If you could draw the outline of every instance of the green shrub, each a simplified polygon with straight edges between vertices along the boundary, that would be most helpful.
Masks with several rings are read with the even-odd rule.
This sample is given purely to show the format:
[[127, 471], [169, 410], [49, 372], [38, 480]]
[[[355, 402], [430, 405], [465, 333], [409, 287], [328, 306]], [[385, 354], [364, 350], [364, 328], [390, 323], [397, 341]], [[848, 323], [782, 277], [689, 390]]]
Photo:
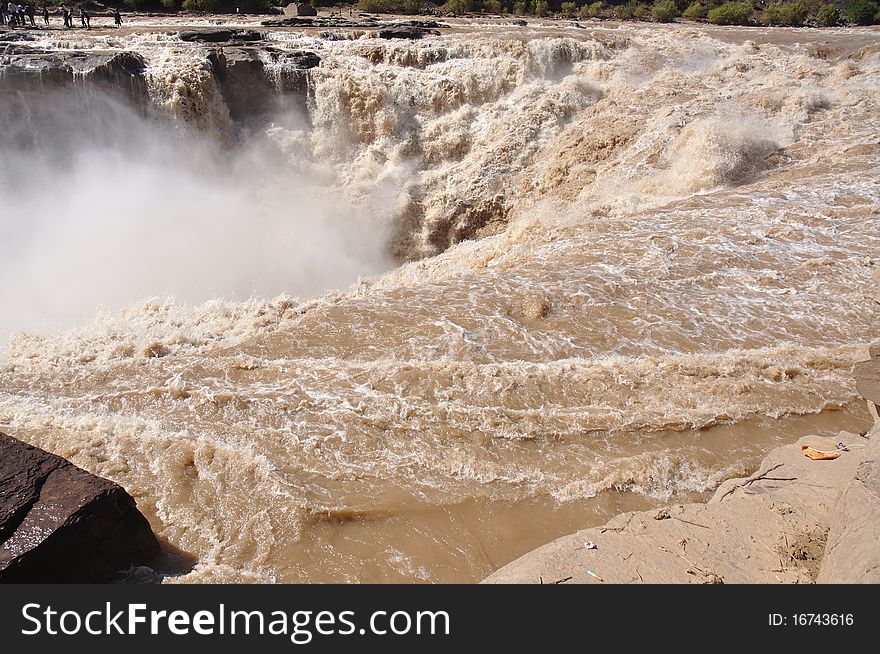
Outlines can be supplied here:
[[651, 13], [653, 20], [666, 23], [673, 22], [675, 18], [679, 16], [679, 11], [674, 1], [675, 0], [655, 0]]
[[761, 17], [762, 22], [769, 25], [781, 25], [780, 6], [778, 3], [770, 5], [762, 12]]
[[470, 0], [448, 0], [441, 6], [441, 10], [445, 12], [450, 12], [458, 15], [462, 15], [473, 10], [473, 2]]
[[753, 7], [750, 2], [728, 2], [720, 6], [710, 10], [707, 15], [708, 21], [714, 24], [727, 25], [749, 25]]
[[706, 17], [707, 9], [704, 5], [699, 2], [694, 2], [685, 9], [682, 15], [685, 18], [693, 20], [696, 19], [701, 19]]
[[574, 2], [563, 2], [561, 6], [561, 11], [564, 16], [571, 18], [575, 17], [577, 10], [577, 4]]
[[870, 0], [854, 0], [846, 6], [845, 14], [848, 21], [860, 25], [867, 25], [872, 24], [875, 20], [876, 15], [878, 11], [878, 6]]
[[358, 8], [367, 13], [419, 14], [420, 7], [417, 0], [358, 0]]
[[606, 7], [605, 3], [601, 1], [598, 1], [591, 4], [586, 4], [581, 7], [578, 16], [583, 19], [592, 18], [597, 18], [604, 15]]
[[613, 17], [619, 20], [632, 20], [635, 16], [636, 3], [632, 0], [630, 2], [616, 6], [613, 10]]
[[818, 10], [816, 18], [819, 24], [828, 27], [839, 25], [841, 18], [841, 13], [837, 6], [831, 4], [827, 4], [821, 6]]
[[550, 12], [550, 8], [548, 0], [537, 0], [535, 3], [535, 7], [534, 11], [535, 15], [540, 17], [544, 17], [548, 16]]
[[222, 10], [223, 0], [183, 0], [182, 5], [183, 9], [190, 11], [195, 11], [216, 13]]
[[796, 2], [776, 3], [768, 6], [762, 14], [762, 19], [766, 24], [773, 25], [798, 26], [803, 25], [809, 13], [809, 11], [805, 3], [801, 1]]
[[155, 0], [123, 0], [124, 6], [132, 10], [139, 11], [143, 11], [155, 6], [156, 5]]
[[803, 1], [799, 0], [783, 5], [782, 15], [786, 25], [803, 25], [807, 19], [809, 14], [809, 8]]
[[633, 13], [634, 16], [637, 20], [644, 21], [649, 19], [651, 15], [651, 9], [645, 5], [636, 3]]

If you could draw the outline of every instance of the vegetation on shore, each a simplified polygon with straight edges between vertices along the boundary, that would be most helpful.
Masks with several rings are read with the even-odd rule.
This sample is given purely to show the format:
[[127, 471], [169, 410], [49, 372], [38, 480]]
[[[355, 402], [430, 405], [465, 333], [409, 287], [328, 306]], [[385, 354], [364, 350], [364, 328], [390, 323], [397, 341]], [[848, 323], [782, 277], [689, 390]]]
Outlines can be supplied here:
[[430, 13], [432, 7], [436, 7], [436, 13], [461, 15], [474, 14], [532, 16], [577, 19], [603, 19], [669, 22], [681, 18], [725, 25], [820, 26], [867, 25], [880, 23], [880, 0], [596, 0], [448, 0], [439, 5], [417, 0], [358, 0], [358, 8], [365, 12], [409, 14]]
[[[547, 17], [566, 19], [599, 19], [668, 22], [683, 19], [726, 25], [813, 26], [824, 27], [880, 24], [880, 0], [529, 0], [369, 0], [347, 2], [336, 0], [310, 0], [318, 8], [335, 9], [346, 15], [353, 4], [361, 12], [412, 15], [458, 16], [469, 15], [501, 15]], [[188, 11], [220, 13], [268, 13], [274, 7], [287, 5], [292, 0], [115, 0], [106, 4], [137, 11]], [[49, 0], [44, 4], [57, 5], [65, 4], [98, 7], [95, 3], [58, 0]]]

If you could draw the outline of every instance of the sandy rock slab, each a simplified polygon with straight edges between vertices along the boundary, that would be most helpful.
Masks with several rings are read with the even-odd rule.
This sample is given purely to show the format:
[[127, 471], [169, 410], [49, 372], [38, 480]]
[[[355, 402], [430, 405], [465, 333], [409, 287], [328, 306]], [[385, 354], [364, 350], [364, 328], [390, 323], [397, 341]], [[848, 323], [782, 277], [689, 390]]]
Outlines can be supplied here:
[[880, 424], [880, 343], [875, 343], [865, 348], [857, 354], [856, 361], [853, 368], [853, 374], [856, 384], [856, 389], [867, 401], [869, 410], [876, 424]]
[[[878, 575], [876, 564], [879, 549], [876, 531], [880, 515], [877, 491], [880, 473], [880, 430], [875, 429], [868, 437], [841, 432], [836, 440], [812, 436], [772, 451], [752, 477], [725, 481], [708, 503], [678, 505], [650, 511], [621, 514], [602, 527], [586, 529], [551, 542], [506, 565], [485, 579], [485, 583], [804, 583], [867, 580], [866, 575]], [[835, 450], [839, 441], [847, 447], [836, 460], [816, 461], [801, 454], [803, 444], [819, 450]], [[839, 548], [844, 562], [831, 566], [823, 563], [827, 542], [833, 551]], [[851, 540], [858, 542], [859, 562], [853, 562]], [[866, 496], [874, 493], [874, 504], [866, 503]]]
[[[869, 442], [865, 459], [861, 462], [853, 479], [848, 483], [839, 500], [832, 518], [825, 554], [817, 581], [821, 583], [880, 583], [880, 434]], [[880, 429], [874, 429], [876, 435], [880, 433]]]
[[132, 497], [119, 485], [78, 468], [65, 459], [0, 433], [0, 582], [13, 583], [104, 582], [112, 580], [116, 574], [134, 565], [150, 562], [159, 552], [159, 545], [146, 519], [138, 510]]

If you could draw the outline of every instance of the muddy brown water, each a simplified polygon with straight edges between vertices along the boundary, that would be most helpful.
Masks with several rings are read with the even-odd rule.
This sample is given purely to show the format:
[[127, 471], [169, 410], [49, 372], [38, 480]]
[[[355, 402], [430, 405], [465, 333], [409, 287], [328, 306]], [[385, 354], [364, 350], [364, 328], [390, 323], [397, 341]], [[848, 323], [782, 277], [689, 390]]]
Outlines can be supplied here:
[[[274, 30], [271, 36], [281, 48], [316, 50], [323, 63], [311, 72], [307, 127], [272, 124], [265, 134], [295, 171], [312, 171], [321, 193], [387, 233], [388, 264], [345, 288], [310, 297], [258, 297], [196, 302], [150, 300], [111, 310], [76, 330], [37, 330], [14, 336], [0, 362], [0, 427], [126, 486], [164, 540], [194, 558], [184, 569], [169, 564], [169, 581], [386, 582], [473, 582], [542, 543], [626, 511], [707, 498], [723, 479], [750, 473], [771, 448], [809, 434], [863, 431], [870, 422], [849, 377], [856, 347], [877, 336], [878, 307], [870, 301], [878, 258], [878, 56], [876, 30], [723, 30], [701, 26], [591, 25], [587, 31], [540, 24], [527, 30], [475, 24], [417, 42], [387, 42], [371, 38], [331, 41], [297, 30]], [[40, 35], [50, 48], [136, 49], [147, 60], [151, 97], [163, 115], [209, 133], [225, 131], [228, 115], [196, 48], [177, 42], [164, 18], [122, 31]]]

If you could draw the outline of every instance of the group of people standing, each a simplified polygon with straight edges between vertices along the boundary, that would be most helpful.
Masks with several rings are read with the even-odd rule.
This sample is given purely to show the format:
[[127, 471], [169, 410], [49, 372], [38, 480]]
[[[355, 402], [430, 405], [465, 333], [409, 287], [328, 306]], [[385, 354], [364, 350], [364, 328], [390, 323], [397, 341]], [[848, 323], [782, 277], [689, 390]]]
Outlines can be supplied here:
[[[16, 4], [12, 1], [7, 4], [0, 3], [0, 21], [5, 26], [13, 27], [18, 26], [26, 27], [28, 19], [31, 27], [35, 27], [35, 17], [36, 13], [34, 7], [30, 5], [25, 6]], [[48, 11], [44, 8], [45, 15], [44, 18], [48, 26]]]
[[[0, 0], [0, 25], [13, 29], [17, 27], [36, 27], [35, 17], [37, 13], [32, 5], [19, 5], [11, 0], [7, 3]], [[74, 9], [62, 5], [60, 12], [65, 28], [74, 28]], [[85, 8], [79, 8], [82, 28], [89, 29], [91, 16]], [[50, 24], [50, 12], [45, 4], [42, 9], [42, 19], [47, 28]], [[114, 8], [113, 15], [115, 26], [119, 28], [123, 22], [118, 8]]]

